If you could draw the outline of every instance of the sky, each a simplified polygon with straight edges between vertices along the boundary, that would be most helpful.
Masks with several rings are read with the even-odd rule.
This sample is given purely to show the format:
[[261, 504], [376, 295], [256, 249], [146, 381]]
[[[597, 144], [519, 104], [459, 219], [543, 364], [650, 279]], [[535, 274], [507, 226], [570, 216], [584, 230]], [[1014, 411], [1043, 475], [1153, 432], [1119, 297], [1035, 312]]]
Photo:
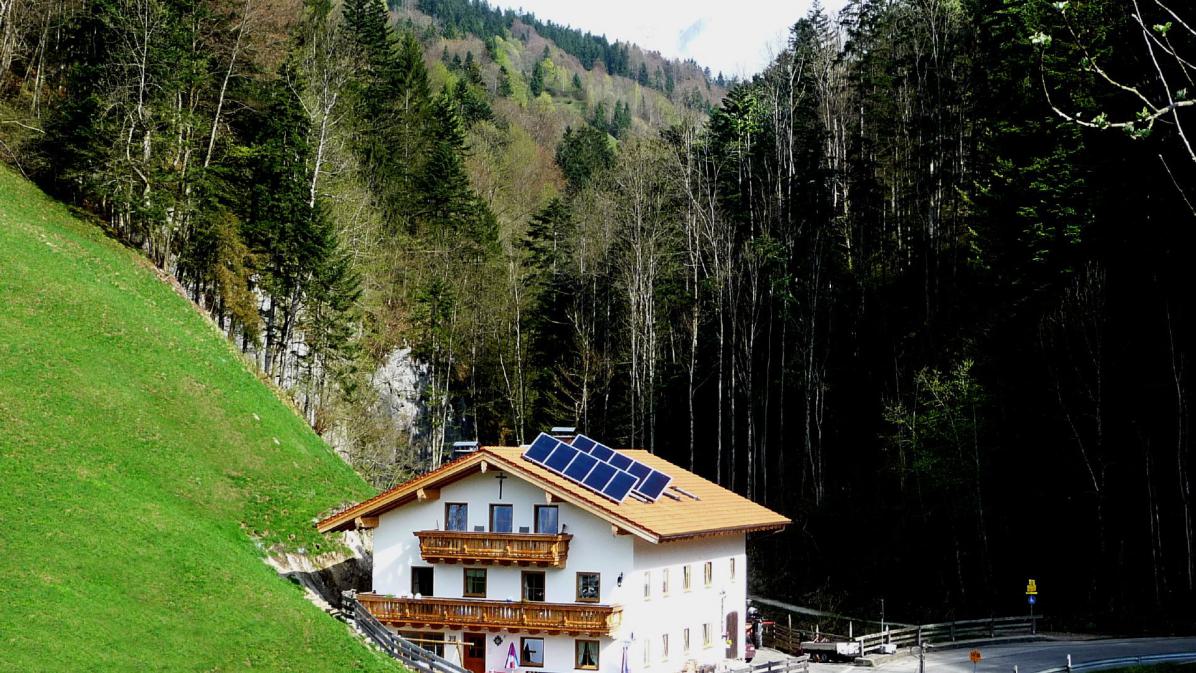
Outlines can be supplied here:
[[[611, 40], [629, 41], [672, 58], [692, 58], [716, 74], [749, 76], [763, 69], [783, 44], [788, 28], [807, 12], [811, 0], [491, 0], [491, 4], [502, 8], [521, 9], [534, 13], [538, 18], [566, 24], [597, 34], [604, 34]], [[845, 0], [822, 0], [828, 12], [837, 11]]]

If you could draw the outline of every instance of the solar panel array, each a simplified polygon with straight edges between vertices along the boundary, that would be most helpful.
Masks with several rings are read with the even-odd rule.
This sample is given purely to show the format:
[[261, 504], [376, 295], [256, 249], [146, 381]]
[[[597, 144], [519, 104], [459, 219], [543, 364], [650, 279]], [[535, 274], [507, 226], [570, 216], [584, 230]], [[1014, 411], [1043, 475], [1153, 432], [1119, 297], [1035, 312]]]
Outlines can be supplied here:
[[645, 464], [630, 458], [584, 435], [576, 435], [571, 443], [567, 443], [542, 432], [524, 453], [522, 457], [620, 504], [631, 492], [654, 503], [659, 498], [672, 481], [672, 477]]
[[523, 454], [524, 458], [542, 466], [582, 486], [618, 503], [624, 500], [638, 481], [636, 476], [542, 432]]
[[619, 469], [624, 470], [636, 477], [636, 482], [632, 488], [634, 492], [654, 502], [659, 499], [672, 480], [671, 476], [654, 469], [584, 435], [579, 434], [573, 440], [571, 445], [597, 459], [606, 462]]

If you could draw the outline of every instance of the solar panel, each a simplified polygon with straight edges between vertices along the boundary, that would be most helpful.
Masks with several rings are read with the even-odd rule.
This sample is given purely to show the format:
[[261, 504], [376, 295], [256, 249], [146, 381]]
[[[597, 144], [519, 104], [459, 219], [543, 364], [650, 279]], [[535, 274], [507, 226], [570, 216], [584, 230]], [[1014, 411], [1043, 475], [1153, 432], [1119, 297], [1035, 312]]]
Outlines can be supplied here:
[[607, 446], [601, 444], [597, 444], [588, 452], [597, 459], [609, 462], [616, 452]]
[[635, 482], [635, 477], [629, 473], [623, 472], [617, 472], [615, 475], [602, 491], [603, 494], [615, 500], [620, 502], [627, 496]]
[[643, 463], [634, 460], [633, 462], [626, 470], [632, 474], [637, 478], [636, 488], [638, 489], [647, 478], [653, 471], [653, 469]]
[[672, 481], [671, 476], [610, 448], [584, 435], [577, 435], [567, 444], [542, 432], [523, 454], [526, 459], [544, 466], [576, 483], [621, 503], [631, 491], [653, 502], [659, 499]]
[[673, 478], [659, 471], [654, 470], [634, 489], [638, 492], [654, 500], [659, 498]]
[[[599, 461], [598, 465], [609, 465], [619, 471], [629, 472], [635, 479], [631, 489], [651, 501], [659, 499], [672, 481], [672, 477], [641, 462], [624, 455], [597, 441], [584, 435], [578, 434], [573, 439], [571, 445]], [[601, 479], [607, 479], [607, 471], [589, 467], [588, 461], [586, 467], [594, 477], [594, 484], [586, 483], [594, 488], [603, 488]], [[608, 486], [613, 482], [605, 482]]]
[[637, 462], [620, 453], [616, 452], [606, 461], [608, 462], [621, 470], [628, 471], [631, 466]]
[[524, 458], [551, 470], [576, 483], [619, 503], [625, 498], [637, 481], [636, 477], [588, 454], [551, 436], [541, 433], [523, 454]]
[[591, 456], [584, 453], [578, 453], [576, 456], [564, 471], [564, 476], [568, 477], [581, 483], [591, 470], [599, 461]]
[[617, 469], [605, 462], [598, 462], [583, 481], [584, 485], [600, 492], [618, 471]]
[[541, 464], [548, 455], [560, 442], [554, 438], [542, 433], [541, 433], [531, 445], [524, 455], [527, 458]]
[[557, 442], [558, 444], [552, 451], [544, 461], [544, 465], [561, 474], [569, 464], [580, 452], [569, 445]]

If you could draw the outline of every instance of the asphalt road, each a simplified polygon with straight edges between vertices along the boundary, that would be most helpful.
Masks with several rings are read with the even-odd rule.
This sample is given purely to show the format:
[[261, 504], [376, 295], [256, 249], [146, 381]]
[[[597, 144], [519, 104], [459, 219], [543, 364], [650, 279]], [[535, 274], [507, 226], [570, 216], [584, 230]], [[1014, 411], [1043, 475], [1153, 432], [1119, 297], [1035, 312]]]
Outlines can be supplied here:
[[[1065, 665], [1067, 655], [1071, 653], [1073, 664], [1103, 659], [1144, 655], [1186, 652], [1196, 652], [1196, 637], [1176, 638], [1144, 638], [1040, 641], [1027, 643], [992, 645], [977, 645], [974, 649], [980, 650], [982, 658], [975, 668], [975, 673], [1012, 673], [1014, 665], [1018, 666], [1019, 673], [1034, 673], [1048, 668]], [[973, 673], [973, 665], [969, 659], [970, 647], [946, 650], [928, 651], [926, 656], [925, 673]], [[879, 664], [875, 669], [879, 673], [918, 673], [918, 657], [906, 655], [896, 655]], [[851, 664], [821, 664], [811, 663], [810, 673], [861, 673], [865, 670]]]

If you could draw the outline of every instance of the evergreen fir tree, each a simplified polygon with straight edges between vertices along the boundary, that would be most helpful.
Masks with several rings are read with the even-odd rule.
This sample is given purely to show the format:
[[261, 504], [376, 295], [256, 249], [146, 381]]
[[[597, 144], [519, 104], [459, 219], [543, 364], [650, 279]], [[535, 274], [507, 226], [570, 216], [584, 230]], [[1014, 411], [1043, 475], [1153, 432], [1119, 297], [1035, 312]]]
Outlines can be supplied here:
[[545, 72], [544, 61], [537, 61], [533, 69], [533, 72], [529, 83], [532, 96], [537, 98], [544, 90], [544, 84]]
[[513, 89], [510, 78], [510, 74], [505, 65], [501, 65], [500, 68], [500, 74], [497, 87], [497, 94], [503, 97], [510, 97], [513, 93]]

